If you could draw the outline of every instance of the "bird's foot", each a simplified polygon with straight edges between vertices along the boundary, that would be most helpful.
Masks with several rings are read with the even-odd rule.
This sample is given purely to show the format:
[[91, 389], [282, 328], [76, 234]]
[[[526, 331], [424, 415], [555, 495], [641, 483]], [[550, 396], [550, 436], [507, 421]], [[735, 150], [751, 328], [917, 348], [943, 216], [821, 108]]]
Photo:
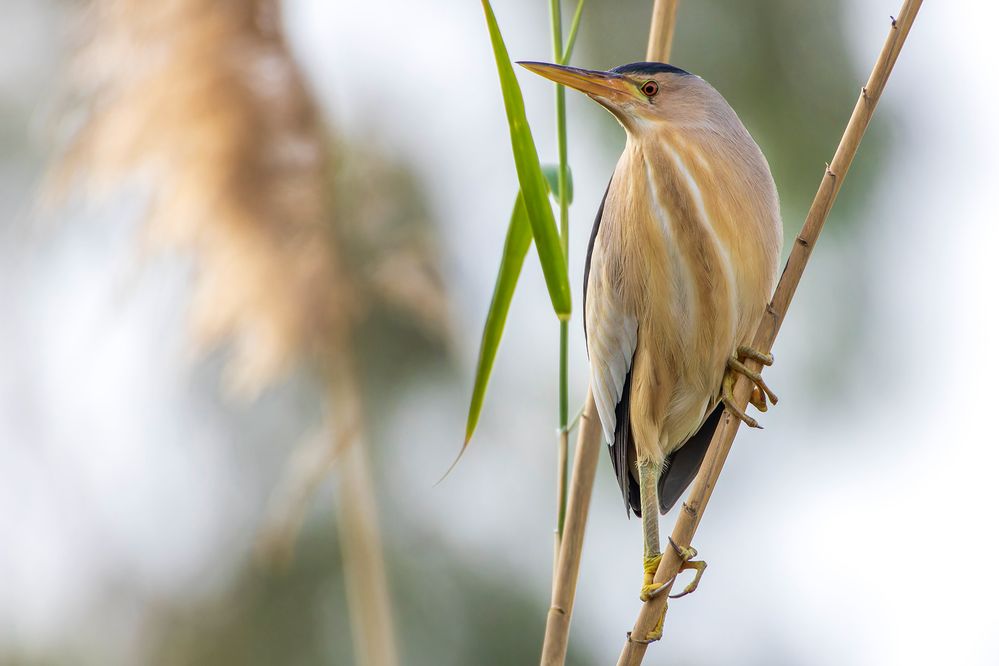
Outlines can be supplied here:
[[658, 595], [666, 586], [661, 583], [654, 583], [654, 577], [662, 558], [662, 553], [650, 557], [646, 557], [643, 563], [644, 574], [643, 583], [640, 594], [641, 601], [646, 602]]
[[662, 615], [653, 629], [643, 639], [635, 638], [631, 631], [627, 632], [627, 637], [628, 641], [647, 645], [655, 642], [661, 639], [663, 635], [663, 631], [665, 616], [667, 608], [664, 607]]
[[[759, 411], [766, 412], [768, 398], [772, 405], [777, 405], [778, 397], [766, 384], [759, 373], [746, 374], [754, 382], [754, 386], [750, 401]], [[755, 360], [767, 367], [773, 365], [774, 359], [773, 354], [763, 353], [749, 346], [738, 346], [735, 361], [742, 367], [736, 370], [743, 373], [743, 369], [748, 370], [740, 361], [747, 359]]]
[[[707, 565], [705, 561], [692, 561], [697, 554], [696, 548], [690, 547], [681, 547], [669, 536], [668, 542], [681, 558], [681, 565], [679, 571], [696, 570], [695, 578], [685, 588], [681, 593], [674, 595], [669, 595], [670, 600], [688, 595], [696, 590]], [[664, 583], [653, 583], [654, 576], [662, 559], [662, 554], [645, 558], [644, 564], [645, 576], [641, 594], [641, 601], [646, 602], [666, 592], [677, 576]], [[628, 640], [636, 643], [649, 644], [662, 639], [665, 615], [669, 606], [665, 604], [661, 615], [654, 628], [643, 638], [635, 638], [629, 631]]]
[[734, 387], [737, 374], [742, 374], [751, 380], [755, 386], [749, 400], [760, 412], [767, 412], [767, 400], [775, 406], [778, 401], [778, 397], [767, 385], [759, 372], [754, 371], [744, 364], [744, 359], [753, 359], [765, 366], [773, 365], [773, 356], [759, 351], [747, 346], [739, 346], [736, 355], [728, 360], [728, 367], [723, 382], [722, 401], [731, 412], [750, 427], [757, 428], [762, 428], [756, 420], [751, 417], [736, 405], [734, 397]]
[[[663, 556], [661, 553], [644, 559], [644, 581], [641, 592], [640, 598], [643, 602], [647, 602], [667, 591], [670, 581], [663, 583], [654, 583], [653, 580]], [[648, 644], [662, 639], [665, 614], [668, 607], [664, 606], [662, 614], [654, 628], [643, 639], [633, 638], [629, 631], [628, 636], [629, 641]]]
[[682, 561], [678, 574], [683, 571], [688, 570], [695, 570], [696, 572], [692, 581], [686, 586], [682, 592], [674, 595], [669, 595], [669, 598], [676, 599], [692, 593], [696, 590], [702, 577], [707, 565], [706, 561], [693, 561], [692, 558], [696, 557], [697, 553], [696, 549], [692, 547], [682, 547], [675, 543], [671, 537], [668, 538], [669, 543], [680, 556]]

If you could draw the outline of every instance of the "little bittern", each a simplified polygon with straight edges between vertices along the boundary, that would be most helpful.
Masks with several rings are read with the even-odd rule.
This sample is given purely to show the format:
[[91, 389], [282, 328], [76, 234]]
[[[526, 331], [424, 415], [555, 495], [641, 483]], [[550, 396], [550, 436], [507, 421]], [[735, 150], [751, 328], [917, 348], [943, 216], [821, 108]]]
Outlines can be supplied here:
[[[642, 517], [645, 542], [643, 601], [663, 586], [652, 583], [661, 556], [657, 513], [668, 511], [695, 477], [724, 406], [753, 427], [757, 423], [734, 404], [732, 393], [735, 372], [748, 375], [755, 385], [753, 404], [765, 412], [767, 399], [777, 401], [760, 376], [742, 362], [749, 357], [768, 366], [773, 359], [748, 347], [774, 286], [782, 242], [782, 229], [776, 188], [765, 157], [729, 104], [703, 79], [671, 65], [645, 62], [625, 65], [604, 73], [536, 62], [519, 63], [541, 76], [583, 92], [608, 109], [626, 130], [627, 141], [596, 217], [589, 244], [584, 281], [584, 325], [591, 368], [591, 389], [626, 506]], [[688, 560], [692, 549], [680, 554]]]

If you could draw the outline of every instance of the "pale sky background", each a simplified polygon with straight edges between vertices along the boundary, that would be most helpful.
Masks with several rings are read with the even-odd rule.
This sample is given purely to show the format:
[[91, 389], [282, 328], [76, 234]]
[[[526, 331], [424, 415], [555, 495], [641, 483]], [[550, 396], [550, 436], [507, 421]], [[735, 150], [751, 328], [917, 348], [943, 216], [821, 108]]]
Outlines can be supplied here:
[[[697, 594], [672, 603], [664, 641], [651, 649], [648, 663], [742, 664], [763, 645], [786, 664], [999, 664], [999, 540], [995, 528], [999, 494], [999, 438], [990, 426], [999, 363], [994, 341], [999, 320], [999, 180], [997, 5], [981, 1], [929, 2], [920, 13], [878, 110], [893, 139], [880, 180], [861, 212], [863, 240], [849, 248], [820, 241], [775, 348], [777, 363], [766, 375], [782, 401], [761, 419], [766, 430], [741, 433], [694, 544], [710, 565]], [[46, 132], [37, 119], [50, 107], [66, 25], [60, 4], [5, 0], [0, 32], [0, 112], [18, 120], [4, 123], [0, 161], [0, 289], [5, 315], [0, 328], [0, 644], [34, 650], [105, 636], [94, 649], [98, 663], [131, 663], [142, 653], [142, 607], [159, 599], [211, 596], [224, 588], [248, 554], [262, 502], [280, 460], [267, 438], [296, 434], [281, 392], [254, 409], [229, 407], [191, 386], [184, 329], [176, 324], [184, 311], [183, 268], [160, 261], [132, 285], [125, 211], [81, 211], [49, 242], [29, 242], [31, 190], [43, 162]], [[463, 384], [412, 392], [386, 430], [398, 465], [380, 470], [396, 493], [405, 492], [405, 516], [485, 566], [542, 590], [550, 577], [557, 327], [532, 254], [512, 310], [479, 432], [463, 462], [444, 484], [432, 486], [454, 455], [463, 427], [467, 390], [516, 182], [479, 3], [441, 0], [359, 3], [290, 0], [286, 12], [289, 38], [330, 118], [341, 130], [401, 156], [419, 172], [447, 243], [445, 269], [457, 323]], [[601, 663], [612, 662], [638, 611], [640, 521], [626, 519], [606, 460], [601, 465], [587, 538], [572, 634]], [[618, 153], [593, 133], [591, 101], [569, 94], [569, 128], [576, 195], [570, 256], [576, 303], [590, 221]], [[837, 361], [846, 379], [834, 391], [817, 393], [806, 369], [822, 351], [823, 330], [857, 297], [870, 303], [859, 346]], [[845, 13], [858, 91], [879, 51], [898, 0], [849, 0]], [[515, 60], [548, 57], [547, 7], [496, 0], [496, 10]], [[554, 152], [551, 87], [521, 74], [529, 114], [541, 151]], [[578, 317], [572, 333], [573, 404], [583, 399], [586, 360]], [[858, 294], [843, 276], [856, 271], [871, 277]], [[587, 67], [586, 44], [580, 42], [575, 62]], [[635, 60], [645, 52], [643, 35], [636, 37]]]

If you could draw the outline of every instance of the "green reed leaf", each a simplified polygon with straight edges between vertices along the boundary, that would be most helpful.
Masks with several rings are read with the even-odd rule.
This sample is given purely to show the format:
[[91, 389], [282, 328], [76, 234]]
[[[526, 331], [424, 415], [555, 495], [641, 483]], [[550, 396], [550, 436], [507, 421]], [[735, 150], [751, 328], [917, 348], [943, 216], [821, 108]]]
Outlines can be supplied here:
[[526, 255], [532, 241], [532, 232], [523, 196], [519, 193], [511, 216], [498, 273], [482, 336], [471, 401], [467, 418], [465, 443], [462, 449], [462, 453], [472, 436], [482, 411], [486, 390], [505, 325], [510, 306]]
[[548, 197], [548, 191], [533, 138], [526, 118], [523, 97], [497, 23], [488, 0], [482, 0], [483, 7], [497, 66], [510, 132], [512, 148], [522, 195], [548, 290], [553, 307], [560, 319], [568, 319], [571, 312], [571, 297], [565, 256], [561, 248], [559, 233]]

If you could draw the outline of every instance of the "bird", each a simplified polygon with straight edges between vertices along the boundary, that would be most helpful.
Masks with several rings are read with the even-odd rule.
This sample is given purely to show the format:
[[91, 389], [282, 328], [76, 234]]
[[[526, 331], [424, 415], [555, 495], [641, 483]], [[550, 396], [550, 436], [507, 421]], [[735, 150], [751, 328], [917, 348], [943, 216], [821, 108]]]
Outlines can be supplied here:
[[[771, 366], [773, 357], [752, 348], [751, 339], [774, 290], [783, 238], [778, 192], [765, 156], [729, 103], [704, 79], [678, 67], [659, 62], [637, 62], [602, 71], [525, 60], [519, 64], [542, 77], [584, 93], [610, 111], [625, 130], [626, 142], [599, 207], [590, 237], [584, 273], [584, 325], [592, 394], [626, 508], [642, 518], [644, 542], [642, 601], [647, 601], [665, 589], [652, 581], [660, 560], [659, 517], [672, 507], [695, 477], [724, 408], [754, 428], [760, 424], [736, 405], [732, 391], [737, 373], [748, 376], [754, 385], [751, 403], [763, 412], [778, 399], [759, 374], [745, 364], [748, 359]], [[706, 564], [693, 561], [694, 548], [681, 548], [671, 541], [687, 567], [698, 571], [684, 594], [695, 589]], [[660, 638], [662, 619], [646, 640]]]

